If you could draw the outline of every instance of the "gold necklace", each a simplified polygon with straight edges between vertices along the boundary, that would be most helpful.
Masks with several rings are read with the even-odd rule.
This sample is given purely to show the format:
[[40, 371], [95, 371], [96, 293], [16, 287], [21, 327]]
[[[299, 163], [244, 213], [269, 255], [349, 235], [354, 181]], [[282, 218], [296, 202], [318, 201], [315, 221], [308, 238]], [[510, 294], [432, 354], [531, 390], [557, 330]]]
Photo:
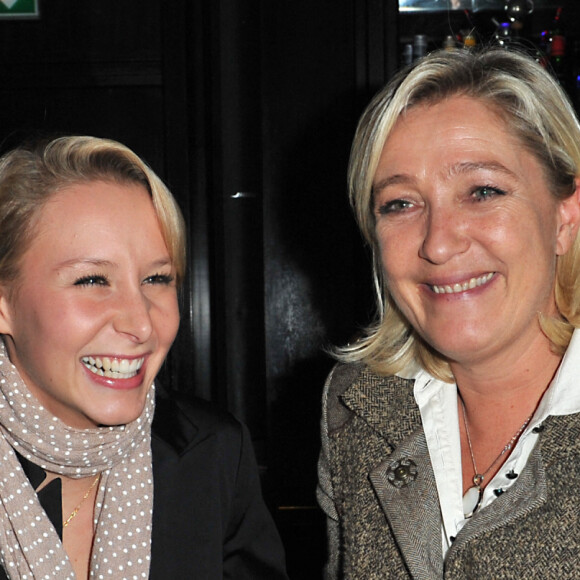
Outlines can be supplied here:
[[511, 450], [514, 444], [525, 429], [533, 417], [533, 413], [525, 420], [523, 424], [503, 448], [498, 455], [484, 472], [479, 473], [477, 469], [467, 421], [465, 405], [460, 397], [466, 434], [474, 471], [474, 475], [472, 479], [474, 485], [467, 490], [463, 497], [463, 507], [465, 519], [470, 519], [480, 506], [483, 495], [482, 484], [487, 474], [507, 452]]
[[81, 507], [88, 497], [101, 478], [101, 474], [99, 473], [88, 489], [79, 503], [74, 509], [67, 519], [63, 523], [63, 528], [66, 528], [78, 513]]

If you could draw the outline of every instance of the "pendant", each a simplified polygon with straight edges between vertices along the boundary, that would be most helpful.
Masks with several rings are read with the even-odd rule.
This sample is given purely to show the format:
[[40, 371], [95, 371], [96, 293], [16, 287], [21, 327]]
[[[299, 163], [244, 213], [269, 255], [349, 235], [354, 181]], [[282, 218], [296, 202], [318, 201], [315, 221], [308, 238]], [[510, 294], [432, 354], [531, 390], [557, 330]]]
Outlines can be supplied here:
[[483, 491], [479, 485], [474, 485], [467, 490], [463, 497], [463, 510], [465, 519], [470, 519], [479, 507], [482, 501]]

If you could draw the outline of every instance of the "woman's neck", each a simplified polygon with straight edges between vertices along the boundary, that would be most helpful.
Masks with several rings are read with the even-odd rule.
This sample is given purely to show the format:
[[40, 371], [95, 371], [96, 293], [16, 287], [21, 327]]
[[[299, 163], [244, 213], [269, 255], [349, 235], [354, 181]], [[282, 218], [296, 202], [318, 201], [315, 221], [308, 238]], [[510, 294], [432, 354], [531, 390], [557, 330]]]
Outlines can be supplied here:
[[502, 353], [493, 360], [477, 361], [465, 364], [452, 362], [450, 365], [468, 414], [475, 412], [479, 414], [500, 407], [507, 413], [511, 407], [517, 407], [521, 412], [534, 410], [543, 394], [551, 382], [562, 360], [562, 356], [553, 352], [548, 340], [543, 336], [519, 352], [515, 348], [508, 353]]

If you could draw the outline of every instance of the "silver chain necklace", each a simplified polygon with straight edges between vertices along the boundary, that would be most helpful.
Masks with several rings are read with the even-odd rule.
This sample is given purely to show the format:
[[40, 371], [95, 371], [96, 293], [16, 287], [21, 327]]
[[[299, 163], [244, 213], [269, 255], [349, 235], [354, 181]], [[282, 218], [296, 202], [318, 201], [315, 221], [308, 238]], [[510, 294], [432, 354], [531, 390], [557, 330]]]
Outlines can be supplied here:
[[493, 461], [486, 470], [481, 473], [478, 472], [475, 460], [466, 414], [465, 404], [460, 397], [466, 434], [468, 442], [474, 473], [472, 480], [474, 485], [467, 490], [463, 497], [463, 509], [465, 518], [470, 519], [480, 506], [483, 495], [482, 484], [487, 474], [507, 452], [511, 450], [513, 446], [532, 419], [533, 414], [528, 417], [523, 424], [503, 448], [499, 454]]

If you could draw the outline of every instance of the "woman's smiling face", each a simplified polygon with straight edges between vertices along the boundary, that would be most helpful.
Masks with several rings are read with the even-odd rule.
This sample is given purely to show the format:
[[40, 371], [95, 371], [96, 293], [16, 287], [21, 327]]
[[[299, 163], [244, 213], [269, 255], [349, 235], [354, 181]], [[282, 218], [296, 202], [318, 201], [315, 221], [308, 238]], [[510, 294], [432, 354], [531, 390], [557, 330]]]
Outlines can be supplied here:
[[415, 107], [399, 120], [384, 146], [373, 184], [373, 198], [376, 228], [388, 290], [401, 311], [426, 342], [451, 361], [468, 364], [511, 352], [516, 356], [532, 341], [546, 340], [538, 324], [538, 313], [555, 314], [554, 284], [557, 255], [565, 253], [572, 243], [576, 229], [569, 223], [577, 210], [577, 195], [559, 203], [551, 194], [541, 164], [510, 133], [502, 119], [478, 99], [456, 96], [436, 104]]
[[41, 210], [31, 247], [24, 254], [13, 290], [4, 287], [0, 302], [0, 332], [4, 335], [10, 358], [33, 394], [46, 409], [70, 426], [77, 428], [124, 424], [136, 419], [143, 409], [148, 391], [176, 335], [179, 319], [174, 269], [149, 195], [141, 185], [98, 181], [73, 185], [56, 193]]

